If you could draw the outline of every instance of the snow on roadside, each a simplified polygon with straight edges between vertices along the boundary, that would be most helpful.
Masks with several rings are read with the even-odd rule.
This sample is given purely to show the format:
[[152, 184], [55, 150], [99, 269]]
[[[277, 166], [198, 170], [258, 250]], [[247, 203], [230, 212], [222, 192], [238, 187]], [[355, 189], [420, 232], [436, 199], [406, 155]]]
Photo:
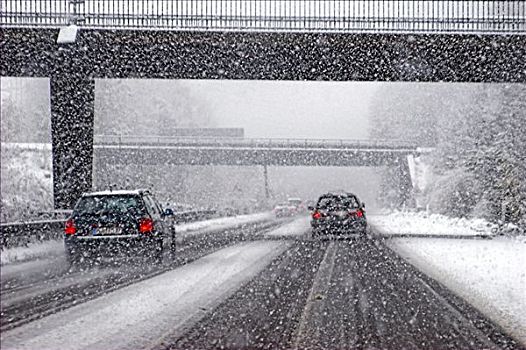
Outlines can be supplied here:
[[368, 215], [369, 222], [384, 235], [423, 235], [428, 236], [432, 235], [443, 236], [467, 236], [492, 235], [497, 226], [483, 219], [453, 218], [438, 214], [429, 214], [425, 212], [393, 212], [386, 215]]
[[437, 280], [470, 303], [526, 345], [526, 269], [526, 245], [517, 240], [504, 237], [499, 237], [491, 240], [460, 240], [425, 238], [396, 238], [388, 241], [390, 246], [400, 255], [424, 273]]
[[25, 247], [15, 247], [3, 250], [0, 253], [1, 266], [2, 265], [22, 262], [35, 259], [43, 257], [58, 256], [64, 254], [64, 244], [62, 240], [52, 240], [49, 241], [30, 243]]
[[286, 224], [282, 225], [275, 229], [265, 234], [265, 236], [270, 237], [275, 237], [300, 236], [305, 234], [310, 228], [310, 216], [303, 216], [298, 218], [297, 218], [290, 222]]
[[275, 217], [269, 212], [263, 212], [265, 213], [260, 213], [228, 217], [212, 219], [177, 225], [175, 227], [177, 235], [187, 236], [194, 234], [200, 234], [212, 231], [223, 230], [236, 227], [247, 224], [253, 224], [269, 220]]
[[40, 211], [48, 211], [53, 209], [53, 202], [52, 158], [51, 149], [47, 144], [1, 143], [1, 171], [2, 175], [0, 179], [1, 197], [2, 209], [0, 217], [2, 222], [6, 222], [31, 218], [36, 213]]
[[[443, 215], [420, 212], [395, 212], [382, 215], [369, 215], [369, 221], [381, 234], [392, 237], [387, 244], [405, 259], [426, 274], [435, 279], [466, 300], [526, 345], [526, 269], [526, 242], [523, 237], [494, 237], [498, 227], [482, 219], [467, 219], [451, 218]], [[475, 236], [492, 236], [492, 240], [474, 239], [448, 239], [448, 237], [457, 238]], [[406, 235], [412, 237], [396, 238], [401, 235]]]
[[203, 310], [210, 310], [236, 290], [241, 284], [254, 276], [287, 248], [290, 244], [283, 241], [258, 241], [240, 244], [220, 250], [179, 268], [164, 273], [160, 275], [128, 286], [98, 298], [2, 333], [2, 349], [128, 349], [151, 348], [159, 342], [168, 332], [172, 333], [204, 314]]

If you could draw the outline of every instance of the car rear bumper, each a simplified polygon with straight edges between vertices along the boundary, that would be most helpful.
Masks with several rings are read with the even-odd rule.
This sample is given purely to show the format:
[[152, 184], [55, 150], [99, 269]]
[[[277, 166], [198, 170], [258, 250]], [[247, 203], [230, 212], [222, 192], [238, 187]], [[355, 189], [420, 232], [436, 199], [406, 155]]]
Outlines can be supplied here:
[[138, 234], [134, 235], [106, 236], [79, 236], [65, 237], [64, 241], [67, 252], [72, 255], [89, 253], [91, 255], [95, 254], [98, 255], [130, 255], [143, 254], [149, 251], [153, 252], [161, 239], [160, 237], [148, 236]]
[[313, 230], [316, 234], [333, 235], [361, 234], [365, 233], [367, 226], [366, 220], [341, 220], [343, 221], [335, 220], [326, 220], [324, 221], [316, 220], [311, 221], [311, 226]]

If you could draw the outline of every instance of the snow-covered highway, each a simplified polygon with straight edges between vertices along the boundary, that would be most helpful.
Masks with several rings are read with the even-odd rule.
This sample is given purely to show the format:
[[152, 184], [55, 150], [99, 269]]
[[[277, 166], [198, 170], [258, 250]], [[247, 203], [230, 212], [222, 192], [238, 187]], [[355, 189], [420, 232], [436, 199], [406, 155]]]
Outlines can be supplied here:
[[[521, 344], [508, 335], [506, 331], [441, 283], [425, 275], [392, 250], [397, 239], [378, 238], [374, 228], [366, 239], [334, 240], [314, 240], [310, 238], [309, 219], [305, 216], [282, 220], [263, 215], [249, 218], [213, 221], [182, 228], [175, 259], [159, 267], [125, 263], [109, 263], [84, 269], [64, 271], [57, 267], [52, 274], [34, 277], [39, 268], [48, 269], [49, 263], [39, 266], [30, 262], [3, 266], [12, 272], [2, 277], [2, 349], [173, 349], [232, 348], [407, 348], [522, 349]], [[411, 260], [410, 245], [405, 244], [404, 258]], [[33, 270], [30, 279], [21, 278], [20, 274]]]
[[11, 265], [2, 266], [2, 271], [1, 329], [6, 330], [91, 299], [128, 285], [147, 279], [200, 258], [217, 250], [245, 240], [252, 236], [262, 234], [282, 222], [270, 220], [268, 215], [256, 215], [250, 219], [243, 216], [228, 220], [223, 219], [223, 225], [218, 228], [213, 225], [217, 220], [210, 220], [207, 228], [193, 230], [193, 236], [188, 240], [186, 234], [181, 235], [174, 259], [166, 255], [163, 266], [156, 266], [149, 264], [142, 264], [142, 259], [134, 259], [114, 261], [105, 259], [97, 266], [81, 266], [70, 269], [65, 257], [61, 256]]

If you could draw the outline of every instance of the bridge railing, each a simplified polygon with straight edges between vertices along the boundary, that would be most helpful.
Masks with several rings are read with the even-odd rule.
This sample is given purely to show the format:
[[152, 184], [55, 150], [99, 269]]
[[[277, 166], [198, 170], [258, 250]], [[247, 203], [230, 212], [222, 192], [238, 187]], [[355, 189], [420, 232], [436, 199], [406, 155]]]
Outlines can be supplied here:
[[86, 28], [193, 30], [278, 31], [400, 32], [431, 32], [526, 33], [526, 0], [486, 0], [472, 1], [450, 0], [0, 0], [0, 23], [5, 26], [45, 26], [58, 27], [73, 23]]
[[151, 136], [115, 135], [94, 135], [94, 145], [113, 145], [121, 147], [129, 146], [148, 147], [154, 146], [179, 147], [228, 147], [275, 148], [283, 147], [288, 148], [345, 148], [376, 149], [416, 149], [417, 145], [413, 142], [401, 140], [386, 140], [378, 139], [370, 140], [359, 139], [355, 140], [345, 139], [297, 139], [275, 138], [215, 138], [201, 137], [197, 138], [187, 137]]

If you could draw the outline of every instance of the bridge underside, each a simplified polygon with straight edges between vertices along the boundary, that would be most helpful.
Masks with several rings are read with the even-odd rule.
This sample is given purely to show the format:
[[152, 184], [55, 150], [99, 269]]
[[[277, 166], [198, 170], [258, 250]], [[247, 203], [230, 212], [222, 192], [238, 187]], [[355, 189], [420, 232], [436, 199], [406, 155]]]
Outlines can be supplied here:
[[[497, 82], [526, 82], [524, 36], [516, 35], [398, 34], [283, 33], [138, 31], [81, 30], [75, 44], [60, 45], [56, 43], [58, 29], [2, 28], [0, 76], [23, 77], [47, 77], [51, 79], [51, 100], [55, 207], [70, 208], [80, 193], [91, 188], [94, 104], [94, 79], [116, 78], [288, 80], [353, 81]], [[319, 160], [312, 159], [312, 165], [320, 165]]]
[[522, 82], [526, 82], [526, 73], [523, 67], [526, 52], [525, 37], [520, 35], [401, 34], [287, 33], [198, 32], [110, 30], [81, 30], [76, 43], [61, 46], [56, 43], [58, 29], [2, 28], [1, 46], [3, 59], [0, 64], [1, 76], [46, 77], [73, 75], [83, 79], [104, 78], [215, 79], [371, 81]]

